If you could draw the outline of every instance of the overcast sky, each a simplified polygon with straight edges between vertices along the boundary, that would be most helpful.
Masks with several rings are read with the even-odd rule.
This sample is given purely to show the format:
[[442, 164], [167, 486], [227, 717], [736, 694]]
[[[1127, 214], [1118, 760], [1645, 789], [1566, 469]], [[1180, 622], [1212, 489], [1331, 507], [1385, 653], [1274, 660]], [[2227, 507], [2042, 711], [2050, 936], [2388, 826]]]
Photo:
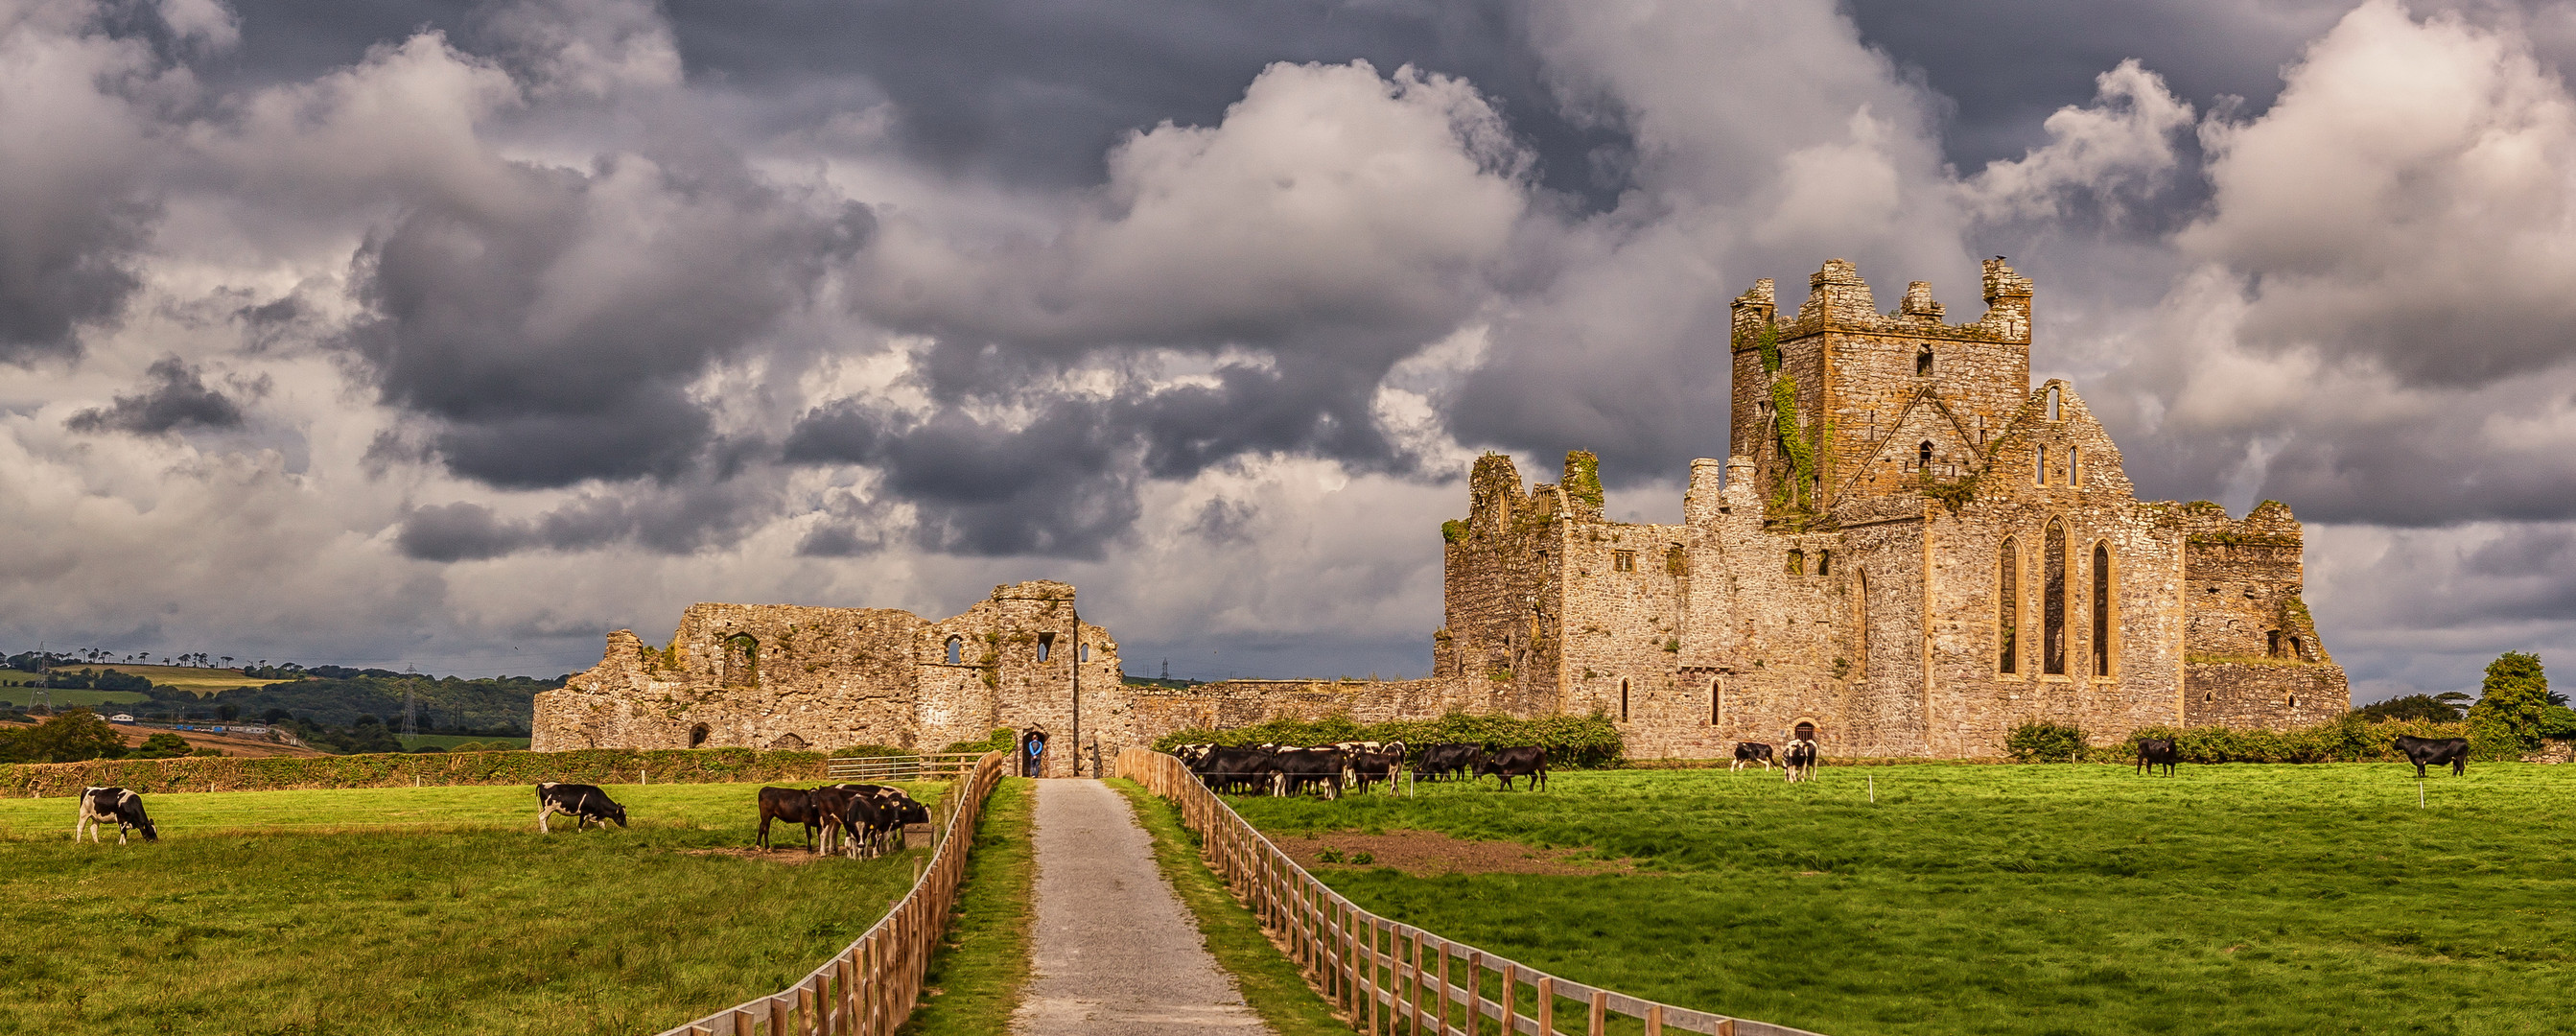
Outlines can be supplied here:
[[1438, 522], [1464, 513], [1464, 466], [1490, 448], [1546, 481], [1568, 448], [1598, 450], [1617, 516], [1673, 521], [1690, 458], [1726, 455], [1725, 302], [1762, 276], [1795, 288], [1829, 256], [1853, 259], [1886, 299], [1924, 278], [1957, 317], [1978, 312], [1975, 258], [2003, 253], [2038, 284], [2035, 375], [2074, 377], [2148, 498], [2287, 501], [2308, 525], [2308, 602], [2361, 699], [2470, 687], [2496, 652], [2576, 646], [2576, 205], [2576, 4], [2315, 1], [1430, 0], [679, 0], [0, 0], [0, 547], [0, 643], [550, 675], [591, 665], [608, 629], [664, 639], [692, 600], [769, 601], [957, 612], [1003, 581], [1068, 579], [1139, 675], [1425, 675], [1440, 606]]

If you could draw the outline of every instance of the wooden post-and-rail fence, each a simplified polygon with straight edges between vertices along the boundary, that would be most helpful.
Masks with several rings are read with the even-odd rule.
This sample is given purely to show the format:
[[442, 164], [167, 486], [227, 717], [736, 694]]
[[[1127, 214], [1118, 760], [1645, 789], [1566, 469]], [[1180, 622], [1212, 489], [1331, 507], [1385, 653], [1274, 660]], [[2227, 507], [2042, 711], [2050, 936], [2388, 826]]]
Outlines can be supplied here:
[[1728, 1036], [1816, 1036], [1803, 1030], [1676, 1007], [1558, 978], [1486, 951], [1361, 909], [1319, 881], [1244, 820], [1172, 756], [1131, 747], [1118, 754], [1117, 772], [1178, 805], [1185, 824], [1202, 836], [1204, 858], [1300, 966], [1308, 982], [1360, 1032], [1376, 1036], [1470, 1036], [1498, 1029], [1507, 1036], [1605, 1036], [1616, 1018], [1632, 1019], [1619, 1028], [1652, 1036], [1681, 1032]]
[[661, 1036], [883, 1036], [894, 1032], [909, 1016], [918, 997], [929, 961], [949, 919], [959, 891], [976, 823], [990, 790], [1009, 770], [1012, 752], [985, 752], [934, 810], [935, 849], [914, 887], [870, 930], [788, 989], [722, 1010], [664, 1032]]

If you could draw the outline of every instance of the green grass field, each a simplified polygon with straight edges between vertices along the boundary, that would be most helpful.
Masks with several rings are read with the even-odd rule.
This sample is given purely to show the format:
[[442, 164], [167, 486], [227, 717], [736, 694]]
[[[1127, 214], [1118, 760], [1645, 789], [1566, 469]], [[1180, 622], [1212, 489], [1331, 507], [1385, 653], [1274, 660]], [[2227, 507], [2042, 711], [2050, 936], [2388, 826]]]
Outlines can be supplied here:
[[105, 691], [86, 689], [46, 689], [23, 686], [0, 687], [0, 699], [19, 707], [27, 706], [36, 700], [36, 693], [42, 692], [53, 707], [60, 708], [78, 706], [95, 708], [149, 701], [149, 696], [139, 691]]
[[1812, 785], [1786, 786], [1777, 775], [1716, 770], [1559, 773], [1546, 794], [1426, 783], [1417, 799], [1235, 800], [1244, 816], [1270, 832], [1429, 830], [1635, 859], [1642, 874], [1408, 876], [1390, 869], [1332, 871], [1323, 877], [1362, 905], [1561, 975], [1655, 999], [1838, 1035], [2404, 1032], [2475, 1035], [2566, 1031], [2566, 983], [2576, 976], [2576, 768], [2494, 763], [2426, 782], [2428, 807], [2419, 808], [2412, 769], [2391, 764], [2189, 767], [2170, 780], [2105, 766], [1903, 766], [1825, 771]]
[[[631, 828], [537, 834], [530, 787], [478, 787], [153, 795], [147, 800], [162, 841], [73, 845], [71, 798], [0, 801], [0, 923], [13, 937], [0, 946], [0, 1033], [606, 1033], [646, 1033], [787, 985], [864, 931], [906, 887], [926, 846], [874, 861], [781, 862], [720, 853], [751, 845], [755, 785], [629, 785], [607, 789], [630, 811]], [[784, 842], [801, 846], [801, 829], [787, 830]]]

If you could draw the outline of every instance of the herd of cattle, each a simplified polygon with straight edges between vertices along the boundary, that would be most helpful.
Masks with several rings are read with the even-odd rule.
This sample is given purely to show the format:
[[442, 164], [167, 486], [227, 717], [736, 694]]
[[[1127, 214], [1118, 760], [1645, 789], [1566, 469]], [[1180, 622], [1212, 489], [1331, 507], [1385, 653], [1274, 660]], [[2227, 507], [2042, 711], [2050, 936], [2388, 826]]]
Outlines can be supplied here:
[[[758, 792], [759, 823], [757, 845], [766, 851], [772, 820], [804, 826], [807, 851], [873, 857], [904, 848], [907, 825], [929, 823], [928, 809], [899, 789], [880, 785], [843, 783], [810, 789], [763, 787]], [[127, 831], [138, 831], [146, 842], [157, 841], [157, 830], [144, 808], [141, 794], [122, 787], [87, 787], [79, 798], [74, 842], [85, 833], [98, 845], [104, 826], [111, 823], [118, 827], [120, 845], [127, 844]], [[627, 826], [627, 810], [596, 785], [546, 782], [536, 785], [540, 833], [550, 833], [550, 818], [559, 814], [575, 819], [577, 832], [591, 824]]]
[[[1336, 800], [1346, 787], [1364, 793], [1379, 783], [1393, 784], [1409, 762], [1415, 780], [1461, 780], [1497, 776], [1501, 790], [1510, 790], [1513, 779], [1525, 776], [1532, 790], [1546, 788], [1548, 772], [1545, 748], [1439, 743], [1413, 748], [1402, 742], [1365, 741], [1316, 746], [1186, 744], [1173, 751], [1204, 784], [1221, 793], [1291, 796], [1312, 791]], [[756, 845], [767, 851], [772, 820], [803, 826], [807, 851], [871, 857], [903, 848], [905, 825], [929, 822], [928, 809], [901, 791], [887, 786], [843, 783], [808, 789], [763, 786], [758, 793], [759, 823]], [[148, 843], [158, 840], [139, 793], [124, 788], [93, 786], [79, 796], [74, 842], [85, 833], [98, 845], [105, 825], [115, 824], [122, 846], [133, 829]], [[595, 785], [548, 782], [536, 786], [540, 833], [550, 833], [549, 818], [559, 814], [574, 818], [579, 831], [591, 824], [627, 826], [626, 810]], [[1793, 737], [1779, 748], [1755, 741], [1737, 744], [1732, 769], [1758, 764], [1767, 771], [1777, 758], [1789, 783], [1811, 780], [1819, 758], [1818, 744], [1811, 738]], [[2455, 776], [2464, 774], [2470, 743], [2464, 738], [2435, 739], [2401, 736], [2394, 743], [2423, 778], [2429, 766], [2450, 765]], [[2160, 767], [2171, 776], [2180, 756], [2173, 739], [2145, 739], [2137, 743], [2137, 773]]]
[[1359, 741], [1316, 746], [1265, 744], [1248, 746], [1182, 745], [1172, 751], [1210, 789], [1223, 793], [1293, 796], [1312, 791], [1336, 800], [1346, 788], [1362, 793], [1383, 782], [1391, 788], [1409, 763], [1415, 780], [1456, 780], [1498, 776], [1501, 790], [1511, 790], [1513, 779], [1526, 777], [1532, 789], [1544, 789], [1549, 775], [1544, 747], [1504, 747], [1455, 743], [1429, 744], [1416, 749], [1401, 741]]

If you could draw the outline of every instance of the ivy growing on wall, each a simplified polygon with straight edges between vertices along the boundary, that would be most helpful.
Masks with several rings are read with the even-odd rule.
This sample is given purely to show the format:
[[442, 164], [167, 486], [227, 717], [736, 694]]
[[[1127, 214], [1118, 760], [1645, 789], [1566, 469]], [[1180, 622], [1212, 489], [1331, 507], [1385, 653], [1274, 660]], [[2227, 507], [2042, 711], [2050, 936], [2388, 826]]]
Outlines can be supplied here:
[[1567, 454], [1563, 489], [1569, 498], [1586, 503], [1597, 512], [1605, 505], [1605, 495], [1598, 474], [1598, 459], [1596, 454], [1582, 449]]

